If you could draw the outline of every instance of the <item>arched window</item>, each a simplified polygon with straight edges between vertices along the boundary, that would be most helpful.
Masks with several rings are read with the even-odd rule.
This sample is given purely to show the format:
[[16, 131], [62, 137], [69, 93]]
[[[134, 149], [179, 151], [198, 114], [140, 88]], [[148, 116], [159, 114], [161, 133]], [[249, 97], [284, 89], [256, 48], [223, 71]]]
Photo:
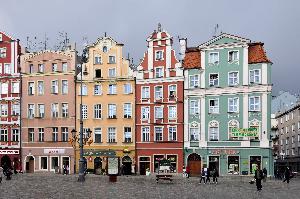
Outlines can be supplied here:
[[232, 134], [232, 133], [234, 130], [239, 128], [239, 122], [236, 120], [230, 120], [228, 123], [228, 130], [229, 136], [229, 140], [240, 140], [244, 139], [242, 137], [238, 137]]
[[190, 141], [199, 141], [200, 139], [200, 125], [198, 123], [194, 122], [192, 123], [191, 123], [190, 127], [189, 131], [190, 129]]
[[105, 54], [108, 50], [107, 46], [103, 46], [103, 51]]
[[213, 121], [209, 122], [209, 132], [208, 130], [209, 136], [209, 141], [218, 141], [219, 139], [219, 122], [217, 121]]
[[261, 126], [260, 128], [261, 122], [259, 120], [255, 119], [249, 122], [249, 130], [253, 130], [253, 132], [256, 128], [256, 136], [252, 137], [250, 137], [250, 139], [254, 139], [258, 140], [260, 135], [261, 135]]

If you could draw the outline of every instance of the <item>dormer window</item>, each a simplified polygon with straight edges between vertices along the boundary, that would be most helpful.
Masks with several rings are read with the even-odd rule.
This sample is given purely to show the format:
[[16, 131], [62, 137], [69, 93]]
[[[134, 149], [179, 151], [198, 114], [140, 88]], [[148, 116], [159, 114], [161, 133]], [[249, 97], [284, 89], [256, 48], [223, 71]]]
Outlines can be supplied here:
[[103, 46], [103, 51], [105, 54], [108, 50], [107, 46]]
[[109, 56], [109, 64], [115, 64], [116, 62], [115, 56]]
[[158, 78], [162, 78], [164, 74], [163, 73], [163, 67], [159, 67], [155, 68], [155, 77]]
[[209, 52], [208, 63], [213, 64], [218, 64], [219, 62], [219, 53], [217, 52], [211, 52], [210, 54]]
[[163, 51], [156, 51], [155, 56], [155, 60], [163, 60]]

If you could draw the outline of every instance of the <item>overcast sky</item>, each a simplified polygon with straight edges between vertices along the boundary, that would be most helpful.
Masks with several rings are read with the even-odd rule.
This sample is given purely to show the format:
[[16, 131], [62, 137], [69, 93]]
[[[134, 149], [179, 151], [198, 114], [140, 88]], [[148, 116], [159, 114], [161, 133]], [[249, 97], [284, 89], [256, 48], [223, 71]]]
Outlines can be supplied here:
[[202, 1], [166, 0], [96, 0], [28, 0], [24, 1], [10, 0], [0, 2], [0, 29], [21, 40], [25, 47], [27, 35], [31, 38], [35, 36], [42, 39], [46, 33], [49, 38], [49, 46], [53, 47], [57, 41], [58, 33], [63, 31], [68, 33], [71, 40], [81, 46], [84, 42], [82, 38], [87, 36], [89, 43], [93, 42], [105, 32], [114, 38], [117, 42], [125, 44], [123, 52], [127, 55], [128, 51], [136, 64], [142, 58], [146, 48], [146, 38], [157, 26], [159, 21], [162, 25], [163, 29], [167, 30], [174, 38], [174, 42], [178, 43], [177, 36], [188, 38], [188, 46], [196, 46], [210, 39], [214, 33], [214, 28], [217, 23], [220, 27], [218, 30], [251, 39], [253, 41], [261, 41], [265, 43], [265, 50], [273, 63], [272, 70], [273, 86], [274, 95], [280, 90], [285, 90], [300, 95], [300, 11], [300, 1], [296, 0], [227, 0]]

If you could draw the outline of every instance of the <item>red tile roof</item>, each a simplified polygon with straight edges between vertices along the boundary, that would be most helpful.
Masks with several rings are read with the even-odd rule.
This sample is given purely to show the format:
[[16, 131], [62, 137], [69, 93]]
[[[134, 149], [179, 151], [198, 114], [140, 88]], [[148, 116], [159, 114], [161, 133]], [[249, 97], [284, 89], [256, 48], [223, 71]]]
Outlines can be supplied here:
[[260, 42], [256, 43], [249, 43], [248, 54], [248, 62], [249, 64], [260, 63], [266, 62], [269, 63], [273, 63], [268, 59], [263, 47], [264, 44]]
[[187, 48], [185, 53], [185, 57], [183, 61], [183, 67], [186, 69], [201, 68], [201, 54], [199, 49], [197, 48]]

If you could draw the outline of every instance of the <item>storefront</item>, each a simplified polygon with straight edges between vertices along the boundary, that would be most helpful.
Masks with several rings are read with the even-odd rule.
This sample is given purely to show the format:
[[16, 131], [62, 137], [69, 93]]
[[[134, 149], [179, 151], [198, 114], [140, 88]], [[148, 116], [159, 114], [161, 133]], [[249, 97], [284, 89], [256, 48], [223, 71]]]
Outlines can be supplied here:
[[18, 149], [0, 149], [0, 166], [2, 166], [6, 165], [11, 168], [16, 169], [17, 171], [21, 170], [20, 152]]

